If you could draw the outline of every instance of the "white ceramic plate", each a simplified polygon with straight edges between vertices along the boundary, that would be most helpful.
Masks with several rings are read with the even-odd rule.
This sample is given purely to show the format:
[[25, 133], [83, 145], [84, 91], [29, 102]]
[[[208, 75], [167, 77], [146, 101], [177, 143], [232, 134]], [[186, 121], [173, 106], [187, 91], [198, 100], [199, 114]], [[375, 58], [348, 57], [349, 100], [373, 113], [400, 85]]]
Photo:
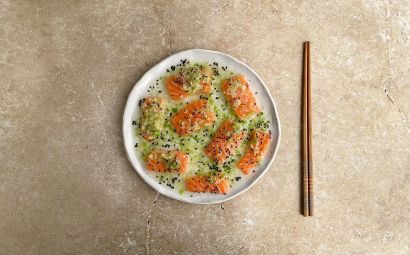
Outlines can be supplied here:
[[[279, 120], [274, 102], [268, 90], [263, 82], [260, 78], [250, 67], [231, 56], [220, 52], [200, 49], [192, 49], [177, 53], [168, 57], [147, 71], [135, 85], [128, 98], [123, 117], [123, 134], [125, 149], [129, 160], [134, 168], [144, 181], [160, 193], [166, 196], [182, 201], [195, 204], [208, 204], [226, 201], [235, 197], [247, 190], [256, 183], [259, 178], [268, 170], [272, 163], [277, 152], [280, 140], [280, 125]], [[235, 73], [245, 74], [253, 92], [257, 91], [256, 99], [266, 117], [271, 123], [272, 139], [271, 144], [267, 152], [261, 165], [257, 168], [255, 172], [248, 175], [240, 182], [235, 184], [226, 195], [221, 194], [203, 193], [196, 193], [191, 197], [191, 192], [186, 192], [181, 195], [176, 191], [164, 185], [159, 184], [153, 177], [153, 175], [145, 169], [145, 163], [141, 161], [135, 150], [134, 146], [137, 141], [135, 134], [135, 126], [131, 125], [133, 120], [138, 119], [139, 113], [139, 109], [138, 104], [139, 100], [147, 96], [147, 90], [150, 85], [154, 84], [159, 77], [165, 74], [167, 69], [171, 66], [179, 63], [183, 59], [187, 59], [191, 62], [206, 62], [210, 63], [217, 62], [222, 66], [226, 66]]]

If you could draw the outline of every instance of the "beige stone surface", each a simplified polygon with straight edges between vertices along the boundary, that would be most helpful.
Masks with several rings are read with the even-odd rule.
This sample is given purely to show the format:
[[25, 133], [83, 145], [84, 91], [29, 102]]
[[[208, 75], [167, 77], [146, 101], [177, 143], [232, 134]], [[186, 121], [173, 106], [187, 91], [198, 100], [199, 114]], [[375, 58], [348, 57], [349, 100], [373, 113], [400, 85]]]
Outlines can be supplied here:
[[[410, 4], [409, 0], [365, 1], [348, 0], [344, 1], [168, 1], [34, 1], [0, 0], [0, 254], [410, 254], [410, 122]], [[206, 48], [228, 53], [246, 62], [256, 70], [268, 85], [278, 107], [283, 134], [278, 154], [269, 172], [248, 192], [228, 202], [217, 205], [189, 205], [160, 196], [140, 179], [127, 161], [123, 147], [121, 121], [127, 95], [142, 74], [167, 55], [188, 48]], [[300, 121], [302, 44], [304, 40], [312, 40], [315, 169], [316, 177], [316, 216], [304, 219], [299, 213], [300, 189]]]

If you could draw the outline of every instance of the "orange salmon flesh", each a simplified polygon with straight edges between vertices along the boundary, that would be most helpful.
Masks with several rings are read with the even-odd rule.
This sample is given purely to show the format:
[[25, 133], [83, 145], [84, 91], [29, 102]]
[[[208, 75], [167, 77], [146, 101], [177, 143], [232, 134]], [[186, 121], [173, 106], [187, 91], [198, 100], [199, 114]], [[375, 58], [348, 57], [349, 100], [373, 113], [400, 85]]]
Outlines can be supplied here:
[[260, 130], [256, 131], [254, 130], [251, 135], [250, 144], [249, 148], [244, 155], [237, 164], [237, 167], [242, 170], [243, 174], [248, 174], [257, 166], [268, 149], [271, 138], [271, 135], [268, 133]]
[[171, 124], [179, 135], [186, 135], [192, 133], [212, 124], [216, 119], [215, 113], [211, 112], [208, 108], [208, 104], [207, 100], [199, 99], [184, 106], [181, 110], [171, 117]]
[[[223, 81], [221, 87], [222, 87], [222, 91], [225, 97], [237, 116], [240, 118], [245, 118], [249, 116], [254, 113], [260, 112], [260, 108], [257, 105], [256, 100], [245, 78], [246, 77], [242, 75], [238, 75]], [[239, 84], [237, 88], [232, 87], [234, 83]]]

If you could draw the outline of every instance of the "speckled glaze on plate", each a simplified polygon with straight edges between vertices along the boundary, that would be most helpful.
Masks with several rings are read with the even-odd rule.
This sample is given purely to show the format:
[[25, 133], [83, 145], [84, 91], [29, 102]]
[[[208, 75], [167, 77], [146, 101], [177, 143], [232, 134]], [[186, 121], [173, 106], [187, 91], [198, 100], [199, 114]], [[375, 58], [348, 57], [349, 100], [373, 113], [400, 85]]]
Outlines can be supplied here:
[[[267, 88], [258, 75], [248, 66], [242, 62], [227, 54], [215, 51], [200, 49], [191, 49], [171, 55], [148, 70], [134, 86], [128, 98], [123, 117], [123, 132], [124, 144], [127, 156], [135, 170], [141, 177], [148, 184], [161, 194], [180, 201], [196, 204], [207, 204], [218, 203], [229, 200], [239, 195], [247, 190], [255, 184], [271, 166], [279, 146], [281, 132], [280, 129], [280, 124], [274, 101]], [[170, 66], [178, 64], [183, 59], [187, 59], [192, 62], [207, 62], [211, 63], [215, 62], [227, 67], [237, 73], [244, 74], [249, 82], [252, 90], [259, 92], [255, 96], [259, 105], [265, 113], [267, 118], [271, 123], [272, 139], [271, 144], [263, 159], [260, 166], [255, 169], [255, 173], [249, 174], [244, 182], [235, 184], [226, 195], [221, 194], [205, 193], [196, 194], [191, 197], [189, 191], [182, 195], [158, 183], [149, 173], [146, 169], [145, 162], [142, 161], [135, 152], [134, 144], [136, 143], [135, 130], [131, 123], [139, 116], [139, 109], [138, 104], [139, 100], [147, 96], [147, 88], [163, 75]]]

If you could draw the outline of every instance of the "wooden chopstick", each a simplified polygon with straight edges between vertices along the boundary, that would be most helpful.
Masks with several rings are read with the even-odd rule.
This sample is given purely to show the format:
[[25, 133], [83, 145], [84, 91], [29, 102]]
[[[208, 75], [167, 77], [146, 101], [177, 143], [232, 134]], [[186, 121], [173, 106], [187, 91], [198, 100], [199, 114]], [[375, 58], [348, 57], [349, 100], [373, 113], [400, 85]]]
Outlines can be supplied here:
[[310, 41], [304, 43], [303, 66], [303, 107], [302, 128], [303, 172], [303, 216], [313, 216], [314, 212], [313, 201], [313, 155], [312, 144], [313, 140], [312, 131], [312, 121], [311, 98], [311, 82], [310, 49]]
[[305, 41], [304, 45], [303, 56], [303, 87], [302, 118], [302, 143], [303, 149], [302, 147], [303, 158], [302, 156], [303, 164], [303, 177], [302, 175], [303, 181], [303, 213], [304, 217], [309, 216], [309, 199], [308, 178], [309, 180], [308, 171], [308, 165], [309, 167], [308, 160], [308, 133], [307, 135], [308, 129], [307, 125], [308, 113], [308, 105], [307, 101], [308, 93], [307, 89], [308, 85], [308, 49], [308, 45]]
[[310, 47], [310, 41], [306, 42], [307, 46], [307, 127], [308, 133], [307, 137], [308, 141], [308, 190], [309, 212], [309, 216], [313, 216], [314, 212], [313, 195], [313, 152], [312, 145], [313, 141], [312, 126], [312, 118], [311, 95], [311, 70]]

